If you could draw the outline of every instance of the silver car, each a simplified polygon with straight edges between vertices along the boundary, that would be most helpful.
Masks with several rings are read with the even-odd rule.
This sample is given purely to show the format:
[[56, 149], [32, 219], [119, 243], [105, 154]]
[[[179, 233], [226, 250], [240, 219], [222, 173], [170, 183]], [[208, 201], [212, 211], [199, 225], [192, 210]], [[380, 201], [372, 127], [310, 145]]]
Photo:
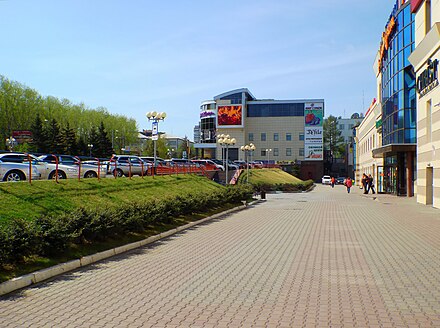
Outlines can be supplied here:
[[110, 161], [107, 166], [107, 171], [108, 173], [118, 177], [134, 175], [149, 175], [151, 172], [150, 168], [152, 167], [152, 164], [144, 161], [138, 156], [120, 155], [114, 155]]
[[[56, 176], [56, 161], [58, 158], [58, 179], [74, 178], [78, 178], [78, 176], [85, 178], [98, 178], [98, 165], [94, 165], [89, 163], [81, 163], [79, 159], [73, 156], [69, 155], [56, 155], [48, 154], [46, 155], [39, 156], [39, 159], [47, 165], [46, 171], [43, 175], [43, 179], [54, 179]], [[106, 177], [106, 165], [100, 165], [100, 169], [99, 176], [103, 178]]]
[[[41, 170], [45, 170], [45, 164], [38, 160], [39, 159], [32, 155], [23, 154], [19, 153], [5, 153], [0, 155], [0, 181], [21, 181], [29, 179], [29, 171], [31, 168], [31, 179], [36, 180], [41, 179]], [[29, 164], [29, 160], [31, 161]]]

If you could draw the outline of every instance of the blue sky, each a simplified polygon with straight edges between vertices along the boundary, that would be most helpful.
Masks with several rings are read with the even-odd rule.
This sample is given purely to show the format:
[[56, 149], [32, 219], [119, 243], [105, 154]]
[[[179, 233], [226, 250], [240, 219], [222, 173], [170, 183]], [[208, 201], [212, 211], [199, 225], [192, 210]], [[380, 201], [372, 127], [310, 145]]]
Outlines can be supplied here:
[[365, 112], [376, 93], [376, 83], [373, 64], [383, 30], [394, 5], [395, 0], [308, 0], [222, 0], [163, 1], [137, 0], [0, 0], [0, 74], [31, 87], [44, 96], [49, 95], [68, 99], [75, 103], [83, 102], [90, 108], [105, 107], [112, 113], [124, 115], [136, 119], [139, 129], [151, 128], [144, 115], [150, 110], [165, 111], [169, 115], [159, 129], [175, 135], [193, 137], [193, 127], [198, 121], [200, 103], [226, 91], [246, 87], [259, 99], [288, 99], [325, 98], [327, 115], [348, 116], [355, 112]]

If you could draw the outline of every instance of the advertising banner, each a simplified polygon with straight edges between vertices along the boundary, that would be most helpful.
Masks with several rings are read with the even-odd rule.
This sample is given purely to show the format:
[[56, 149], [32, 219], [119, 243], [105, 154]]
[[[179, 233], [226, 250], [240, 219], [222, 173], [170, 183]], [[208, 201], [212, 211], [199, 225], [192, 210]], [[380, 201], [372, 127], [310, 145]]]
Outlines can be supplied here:
[[158, 140], [158, 122], [153, 122], [152, 125], [152, 140]]
[[304, 136], [304, 160], [323, 160], [323, 127], [324, 105], [323, 103], [310, 103], [305, 103], [304, 121], [305, 125]]
[[241, 105], [237, 105], [233, 106], [218, 106], [217, 123], [217, 127], [220, 128], [243, 127], [243, 114]]
[[304, 138], [305, 144], [322, 144], [323, 140], [323, 127], [307, 127], [306, 125], [305, 129], [305, 133]]
[[323, 160], [323, 145], [321, 144], [305, 144], [304, 155], [304, 159], [307, 160]]
[[215, 118], [216, 116], [216, 111], [210, 110], [205, 110], [200, 112], [200, 119]]

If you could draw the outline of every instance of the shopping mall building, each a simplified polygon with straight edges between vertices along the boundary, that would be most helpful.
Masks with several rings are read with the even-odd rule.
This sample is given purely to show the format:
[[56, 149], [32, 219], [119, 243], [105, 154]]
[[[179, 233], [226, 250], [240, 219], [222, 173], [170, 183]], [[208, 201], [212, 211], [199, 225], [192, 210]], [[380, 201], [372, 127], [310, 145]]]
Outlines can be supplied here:
[[252, 160], [258, 160], [271, 163], [301, 163], [302, 176], [316, 180], [320, 180], [323, 173], [323, 131], [324, 99], [289, 100], [257, 99], [245, 88], [225, 92], [216, 96], [211, 100], [202, 102], [200, 109], [200, 121], [199, 126], [200, 142], [195, 144], [197, 156], [201, 158], [221, 158], [225, 148], [217, 142], [218, 136], [222, 134], [228, 135], [236, 140], [235, 144], [228, 146], [228, 159], [233, 160], [244, 159], [245, 155], [239, 148], [245, 145], [254, 144], [256, 148], [252, 155]]
[[[378, 91], [376, 108], [371, 109], [371, 116], [356, 129], [357, 164], [358, 175], [368, 168], [373, 168], [372, 172], [376, 177], [379, 190], [396, 195], [409, 196], [417, 195], [417, 201], [440, 208], [440, 90], [438, 78], [438, 65], [440, 58], [440, 0], [397, 0], [385, 27], [374, 67], [377, 78], [377, 87]], [[376, 132], [372, 127], [375, 119]], [[374, 158], [383, 162], [374, 163]], [[364, 157], [360, 156], [364, 150]]]

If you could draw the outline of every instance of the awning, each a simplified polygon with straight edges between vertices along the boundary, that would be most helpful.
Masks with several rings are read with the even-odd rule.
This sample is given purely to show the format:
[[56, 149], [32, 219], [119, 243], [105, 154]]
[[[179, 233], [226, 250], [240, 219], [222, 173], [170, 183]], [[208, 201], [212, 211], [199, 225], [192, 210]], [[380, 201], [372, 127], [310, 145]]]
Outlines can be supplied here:
[[394, 154], [405, 152], [416, 152], [416, 144], [389, 144], [372, 150], [373, 159], [374, 158], [381, 158], [386, 155], [389, 156], [396, 155]]

